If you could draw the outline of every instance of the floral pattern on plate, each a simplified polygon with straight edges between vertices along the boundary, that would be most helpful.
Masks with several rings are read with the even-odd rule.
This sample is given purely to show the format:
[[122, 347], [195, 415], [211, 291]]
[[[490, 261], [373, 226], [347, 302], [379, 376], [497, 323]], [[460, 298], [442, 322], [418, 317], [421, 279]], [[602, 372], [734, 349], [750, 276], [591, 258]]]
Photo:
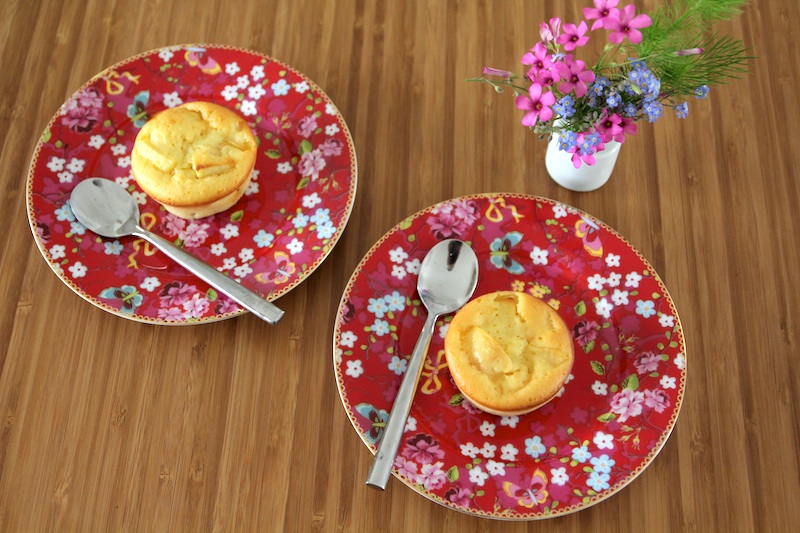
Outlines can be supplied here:
[[[151, 51], [118, 63], [94, 77], [65, 102], [47, 126], [35, 150], [28, 177], [27, 198], [29, 219], [37, 245], [52, 269], [79, 295], [101, 308], [125, 318], [164, 324], [190, 324], [237, 316], [245, 310], [172, 262], [146, 242], [136, 238], [106, 239], [97, 237], [76, 220], [69, 206], [69, 194], [81, 180], [95, 176], [113, 179], [131, 193], [141, 208], [140, 225], [167, 238], [272, 301], [298, 285], [318, 267], [336, 244], [349, 218], [356, 193], [357, 173], [354, 146], [343, 117], [321, 89], [299, 72], [270, 57], [251, 51], [215, 45], [186, 45]], [[130, 154], [138, 131], [156, 112], [195, 100], [210, 101], [234, 109], [249, 123], [260, 145], [251, 182], [240, 202], [223, 213], [191, 222], [171, 215], [139, 189], [130, 172]]]
[[443, 351], [444, 336], [453, 315], [440, 317], [394, 467], [395, 475], [414, 490], [445, 506], [480, 516], [513, 520], [542, 519], [583, 509], [612, 495], [632, 481], [653, 460], [674, 427], [683, 398], [686, 375], [685, 341], [676, 310], [660, 278], [646, 260], [620, 235], [592, 217], [569, 206], [539, 197], [503, 194], [490, 194], [453, 199], [423, 210], [392, 229], [364, 256], [343, 293], [334, 328], [334, 365], [341, 399], [356, 431], [374, 454], [426, 313], [415, 289], [421, 261], [427, 251], [442, 238], [459, 238], [470, 243], [478, 256], [481, 270], [475, 296], [499, 290], [525, 291], [544, 300], [559, 312], [572, 331], [576, 356], [572, 374], [556, 398], [544, 407], [527, 415], [498, 417], [481, 412], [464, 400], [450, 377]]

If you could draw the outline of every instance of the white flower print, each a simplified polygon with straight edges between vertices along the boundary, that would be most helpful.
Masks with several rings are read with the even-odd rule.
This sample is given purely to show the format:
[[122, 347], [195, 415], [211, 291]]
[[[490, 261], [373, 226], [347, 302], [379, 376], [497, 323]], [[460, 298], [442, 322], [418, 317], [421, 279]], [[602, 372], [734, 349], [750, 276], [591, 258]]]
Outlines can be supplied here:
[[282, 162], [277, 165], [277, 166], [276, 170], [282, 174], [286, 174], [292, 171], [292, 165], [288, 162]]
[[402, 248], [398, 246], [389, 252], [390, 261], [394, 263], [402, 264], [409, 256]]
[[553, 207], [554, 218], [558, 219], [567, 216], [567, 211], [566, 209], [563, 205], [557, 204]]
[[123, 157], [119, 157], [117, 160], [117, 166], [121, 168], [126, 168], [130, 167], [131, 161], [131, 157], [129, 156], [125, 156]]
[[287, 245], [287, 249], [291, 255], [295, 255], [303, 251], [304, 246], [304, 242], [296, 238], [295, 238]]
[[141, 289], [151, 292], [161, 285], [161, 283], [157, 277], [149, 276], [144, 279], [140, 285]]
[[53, 260], [57, 260], [66, 257], [65, 250], [65, 245], [53, 245], [49, 250], [50, 255]]
[[253, 100], [257, 100], [266, 94], [266, 90], [260, 85], [254, 85], [248, 88], [248, 96]]
[[354, 378], [358, 378], [364, 371], [361, 360], [355, 360], [346, 362], [347, 370], [344, 372], [349, 376]]
[[243, 100], [240, 109], [243, 115], [248, 116], [252, 116], [256, 114], [257, 110], [255, 102], [251, 100]]
[[340, 340], [340, 344], [345, 347], [352, 348], [354, 347], [354, 344], [357, 339], [357, 335], [350, 331], [346, 331], [342, 333]]
[[473, 459], [477, 457], [479, 450], [473, 443], [469, 442], [468, 443], [460, 445], [461, 453], [465, 456]]
[[592, 390], [596, 395], [600, 395], [604, 396], [608, 394], [608, 384], [597, 380], [591, 386]]
[[566, 467], [558, 467], [550, 470], [551, 476], [551, 482], [556, 485], [563, 486], [569, 481], [569, 477], [566, 472]]
[[245, 191], [245, 195], [248, 196], [258, 193], [259, 189], [259, 184], [251, 179]]
[[249, 79], [247, 75], [241, 75], [243, 76], [239, 76], [236, 80], [236, 84], [239, 89], [246, 89], [249, 85]]
[[240, 67], [239, 67], [237, 62], [234, 62], [236, 61], [226, 64], [225, 68], [225, 72], [229, 75], [231, 76], [235, 76], [239, 71], [240, 73]]
[[254, 253], [253, 249], [247, 248], [243, 248], [240, 252], [238, 256], [239, 258], [242, 262], [246, 262], [251, 260], [254, 259]]
[[271, 88], [275, 96], [284, 96], [288, 94], [290, 86], [285, 79], [281, 79], [276, 82], [272, 84]]
[[113, 146], [112, 145], [111, 151], [113, 155], [118, 156], [125, 154], [127, 151], [126, 145], [122, 144], [117, 144]]
[[159, 50], [158, 57], [165, 63], [169, 62], [170, 60], [174, 55], [174, 54], [170, 49], [166, 48]]
[[392, 276], [397, 278], [401, 280], [407, 275], [406, 269], [399, 265], [393, 265], [392, 270]]
[[238, 278], [243, 278], [253, 272], [253, 270], [248, 264], [244, 264], [238, 266], [233, 269], [234, 275]]
[[406, 270], [411, 274], [414, 275], [418, 274], [420, 269], [421, 263], [420, 259], [415, 259], [405, 263]]
[[609, 287], [615, 287], [619, 286], [622, 276], [621, 274], [615, 272], [611, 272], [606, 279], [606, 282]]
[[469, 477], [470, 481], [478, 486], [483, 486], [485, 482], [490, 476], [482, 470], [480, 466], [473, 466], [473, 468], [469, 470]]
[[87, 164], [83, 159], [77, 159], [73, 157], [67, 164], [67, 169], [74, 174], [78, 174], [78, 173], [83, 171], [83, 167]]
[[178, 95], [177, 91], [174, 91], [170, 93], [165, 93], [163, 96], [163, 102], [166, 107], [171, 108], [181, 105], [183, 102], [179, 95]]
[[135, 191], [130, 194], [138, 205], [145, 205], [147, 202], [147, 194], [141, 191]]
[[338, 125], [334, 123], [329, 125], [325, 127], [325, 131], [326, 135], [331, 136], [333, 136], [340, 131]]
[[674, 360], [674, 364], [678, 369], [683, 370], [685, 367], [685, 357], [683, 353], [678, 353]]
[[507, 426], [512, 428], [516, 427], [519, 421], [519, 416], [503, 416], [500, 422], [501, 426]]
[[67, 171], [62, 171], [57, 174], [60, 183], [71, 183], [73, 179], [73, 174]]
[[608, 434], [598, 431], [595, 435], [593, 439], [594, 444], [600, 449], [613, 449], [614, 445], [613, 441], [614, 439], [613, 434]]
[[501, 476], [505, 475], [505, 465], [501, 462], [497, 462], [493, 460], [489, 460], [486, 464], [486, 468], [488, 473], [492, 476]]
[[87, 144], [91, 147], [97, 149], [101, 147], [105, 144], [105, 140], [102, 136], [98, 135], [93, 135]]
[[501, 459], [505, 461], [514, 462], [519, 452], [519, 451], [512, 443], [507, 443], [501, 447]]
[[612, 253], [610, 253], [606, 256], [605, 261], [607, 266], [610, 267], [619, 267], [620, 265], [620, 256]]
[[[323, 201], [316, 192], [315, 192], [309, 195], [304, 195], [301, 200], [303, 207], [309, 208], [313, 208], [317, 205]], [[290, 166], [289, 170], [292, 168]]]
[[661, 377], [659, 384], [665, 389], [676, 389], [676, 378], [665, 375]]
[[84, 277], [88, 269], [87, 267], [80, 262], [76, 262], [75, 264], [71, 265], [68, 269], [74, 278], [79, 278]]
[[605, 281], [606, 281], [604, 277], [599, 274], [595, 274], [587, 279], [588, 285], [589, 290], [595, 290], [599, 291], [603, 289]]
[[265, 76], [264, 70], [264, 66], [262, 65], [256, 65], [251, 69], [250, 73], [250, 77], [251, 76], [253, 80], [260, 80], [264, 78]]
[[483, 436], [495, 436], [495, 431], [496, 425], [491, 423], [487, 419], [480, 425], [479, 429]]
[[535, 246], [533, 250], [530, 254], [530, 257], [534, 264], [539, 265], [548, 265], [548, 252], [546, 249], [542, 249], [537, 246]]
[[626, 275], [626, 279], [625, 286], [631, 288], [638, 288], [640, 280], [642, 280], [642, 276], [636, 272], [632, 272]]
[[225, 226], [219, 230], [221, 235], [227, 240], [229, 240], [234, 237], [239, 237], [239, 226], [232, 223], [230, 223]]
[[441, 326], [440, 327], [438, 331], [439, 337], [443, 339], [446, 337], [447, 330], [449, 329], [449, 323], [446, 323]]
[[613, 309], [614, 306], [603, 296], [595, 305], [595, 309], [598, 315], [606, 319], [610, 319], [610, 313]]
[[221, 94], [226, 101], [230, 101], [236, 99], [238, 96], [238, 90], [239, 88], [235, 85], [228, 85], [222, 90]]
[[337, 114], [337, 110], [335, 106], [331, 103], [327, 103], [326, 106], [326, 114], [330, 115], [334, 115]]
[[53, 156], [47, 164], [47, 168], [52, 172], [58, 172], [64, 169], [64, 165], [67, 160]]
[[231, 257], [228, 257], [223, 259], [223, 263], [222, 267], [219, 268], [222, 270], [229, 270], [233, 269], [236, 265], [236, 259]]
[[661, 314], [659, 318], [659, 324], [663, 327], [667, 328], [671, 328], [674, 327], [674, 317], [670, 315], [665, 314]]
[[629, 304], [628, 294], [629, 295], [628, 291], [622, 291], [618, 289], [615, 289], [611, 297], [612, 301], [614, 305], [621, 306]]
[[398, 356], [393, 356], [391, 361], [388, 365], [389, 370], [393, 371], [396, 375], [400, 375], [404, 374], [407, 368], [407, 360]]
[[303, 94], [309, 90], [310, 88], [308, 83], [304, 80], [295, 84], [295, 91], [298, 93]]
[[489, 442], [485, 442], [479, 452], [484, 458], [489, 459], [494, 458], [497, 446]]
[[416, 419], [412, 416], [409, 416], [406, 425], [404, 429], [404, 432], [411, 431], [416, 431], [417, 427], [417, 423]]

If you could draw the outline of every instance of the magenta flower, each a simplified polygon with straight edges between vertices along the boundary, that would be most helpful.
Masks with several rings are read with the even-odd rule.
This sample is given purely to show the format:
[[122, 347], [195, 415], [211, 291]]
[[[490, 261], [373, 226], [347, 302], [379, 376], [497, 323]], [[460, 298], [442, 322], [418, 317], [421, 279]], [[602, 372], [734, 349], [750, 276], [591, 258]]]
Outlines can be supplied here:
[[552, 60], [545, 45], [541, 42], [537, 42], [534, 47], [521, 58], [521, 63], [532, 67], [528, 72], [528, 77], [531, 79], [535, 78], [540, 71], [544, 69], [549, 69], [553, 64]]
[[602, 116], [595, 126], [604, 143], [609, 142], [613, 139], [615, 140], [621, 134], [624, 140], [623, 129], [621, 126], [622, 121], [622, 117], [615, 113], [610, 115], [609, 116], [604, 108]]
[[647, 27], [652, 24], [651, 18], [645, 14], [635, 15], [635, 7], [632, 3], [621, 9], [616, 18], [610, 18], [604, 22], [605, 29], [613, 31], [608, 38], [611, 43], [619, 44], [627, 37], [631, 44], [639, 44], [642, 40], [642, 34], [638, 29]]
[[585, 35], [588, 29], [587, 24], [582, 20], [579, 26], [572, 24], [564, 24], [563, 28], [564, 32], [556, 39], [556, 44], [563, 44], [566, 51], [574, 51], [578, 46], [583, 46], [588, 42], [589, 37]]
[[590, 69], [586, 69], [584, 61], [580, 60], [572, 61], [571, 56], [567, 56], [564, 61], [556, 64], [557, 73], [561, 81], [558, 87], [559, 92], [566, 94], [574, 90], [577, 97], [582, 97], [588, 91], [587, 84], [595, 80], [595, 74]]
[[592, 31], [599, 28], [603, 28], [607, 20], [618, 19], [619, 17], [619, 9], [615, 7], [619, 4], [619, 0], [593, 0], [595, 8], [583, 8], [584, 17], [588, 20], [596, 19], [591, 28]]
[[558, 38], [560, 34], [561, 21], [558, 17], [550, 19], [549, 23], [540, 23], [540, 37], [543, 42], [550, 42]]
[[534, 126], [538, 120], [547, 121], [551, 119], [553, 115], [553, 111], [550, 107], [555, 103], [555, 95], [549, 91], [543, 93], [543, 86], [535, 83], [529, 89], [528, 96], [522, 95], [518, 96], [516, 100], [516, 105], [518, 109], [527, 111], [523, 117], [522, 124], [530, 127]]

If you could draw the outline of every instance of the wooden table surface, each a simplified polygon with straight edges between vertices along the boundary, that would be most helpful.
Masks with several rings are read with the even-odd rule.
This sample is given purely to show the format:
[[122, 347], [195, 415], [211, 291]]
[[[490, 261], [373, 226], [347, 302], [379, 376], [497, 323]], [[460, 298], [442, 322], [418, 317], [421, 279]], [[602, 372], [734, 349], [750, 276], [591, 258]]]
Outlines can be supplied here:
[[[511, 97], [465, 81], [486, 66], [512, 67], [538, 36], [538, 23], [550, 16], [574, 19], [585, 2], [371, 1], [120, 1], [3, 0], [0, 9], [0, 222], [6, 236], [0, 245], [0, 416], [0, 531], [700, 531], [788, 531], [800, 521], [800, 411], [798, 247], [796, 212], [800, 202], [798, 151], [800, 108], [794, 95], [800, 74], [796, 0], [753, 1], [742, 17], [718, 28], [744, 40], [758, 57], [747, 76], [712, 91], [707, 100], [692, 101], [688, 120], [667, 116], [654, 125], [644, 124], [624, 145], [611, 181], [597, 192], [577, 193], [558, 187], [544, 172], [545, 145], [522, 127]], [[504, 523], [465, 515], [434, 504], [394, 479], [384, 494], [363, 485], [372, 456], [351, 426], [339, 398], [332, 365], [332, 327], [342, 291], [359, 260], [383, 234], [410, 214], [448, 198], [479, 192], [513, 192], [545, 196], [585, 210], [617, 230], [642, 252], [665, 281], [679, 311], [687, 342], [688, 385], [680, 417], [660, 455], [637, 479], [613, 497], [581, 512], [541, 522]], [[26, 214], [25, 183], [32, 151], [47, 122], [69, 96], [97, 72], [136, 53], [168, 45], [198, 42], [219, 43], [252, 49], [283, 60], [312, 78], [337, 104], [350, 128], [358, 156], [358, 193], [348, 228], [329, 258], [307, 280], [278, 301], [287, 316], [274, 328], [250, 315], [195, 327], [165, 327], [124, 320], [84, 302], [52, 273], [33, 241]]]

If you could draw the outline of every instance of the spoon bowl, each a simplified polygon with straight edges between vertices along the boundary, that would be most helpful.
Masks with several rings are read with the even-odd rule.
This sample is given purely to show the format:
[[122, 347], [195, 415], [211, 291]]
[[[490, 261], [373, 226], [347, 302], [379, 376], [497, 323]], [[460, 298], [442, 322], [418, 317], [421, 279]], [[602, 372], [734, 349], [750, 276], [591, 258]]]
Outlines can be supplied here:
[[471, 297], [477, 284], [478, 270], [478, 261], [475, 253], [469, 245], [460, 240], [450, 239], [439, 242], [429, 251], [421, 263], [417, 284], [417, 288], [421, 301], [428, 311], [428, 315], [413, 352], [390, 414], [381, 440], [369, 471], [366, 484], [370, 487], [381, 490], [385, 489], [406, 423], [435, 325], [436, 321], [440, 315], [458, 311]]
[[78, 221], [95, 233], [103, 237], [116, 238], [132, 235], [149, 241], [164, 253], [189, 271], [257, 316], [271, 324], [278, 323], [284, 312], [254, 292], [246, 288], [206, 263], [177, 247], [167, 240], [139, 226], [139, 210], [135, 200], [126, 190], [113, 181], [102, 178], [88, 178], [78, 184], [73, 190], [70, 197], [70, 206]]

